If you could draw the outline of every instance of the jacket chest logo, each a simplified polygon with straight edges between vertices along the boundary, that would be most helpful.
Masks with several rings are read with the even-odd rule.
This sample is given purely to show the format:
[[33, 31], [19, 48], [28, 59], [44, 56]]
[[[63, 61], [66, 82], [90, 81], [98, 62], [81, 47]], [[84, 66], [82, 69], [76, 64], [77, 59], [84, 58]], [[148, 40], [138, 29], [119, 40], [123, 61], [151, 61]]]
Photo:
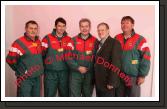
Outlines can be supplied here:
[[51, 42], [52, 44], [59, 43], [57, 41], [53, 41]]
[[66, 42], [62, 42], [62, 45], [65, 46], [68, 44]]
[[88, 50], [86, 51], [86, 55], [88, 55], [92, 54], [92, 51]]
[[60, 48], [56, 51], [61, 52], [65, 51], [64, 50], [63, 48]]
[[93, 43], [91, 43], [90, 42], [89, 47], [92, 47], [93, 45]]
[[27, 48], [37, 47], [38, 45], [38, 44], [34, 42]]
[[36, 43], [32, 43], [33, 48], [34, 47], [37, 47], [39, 45]]
[[133, 43], [131, 42], [129, 42], [128, 45], [130, 47], [132, 47]]
[[82, 42], [77, 42], [77, 44], [82, 44]]

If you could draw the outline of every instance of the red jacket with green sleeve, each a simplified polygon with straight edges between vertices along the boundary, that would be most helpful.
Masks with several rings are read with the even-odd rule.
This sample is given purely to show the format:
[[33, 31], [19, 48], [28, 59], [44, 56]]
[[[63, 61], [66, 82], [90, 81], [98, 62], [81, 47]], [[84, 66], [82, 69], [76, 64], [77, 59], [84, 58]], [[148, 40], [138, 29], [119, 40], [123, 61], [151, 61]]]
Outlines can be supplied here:
[[136, 77], [137, 76], [143, 76], [143, 77], [147, 75], [149, 71], [150, 67], [150, 60], [151, 56], [149, 47], [148, 47], [146, 39], [142, 36], [138, 34], [133, 31], [130, 38], [126, 40], [125, 39], [123, 35], [123, 33], [116, 35], [115, 39], [116, 38], [119, 41], [121, 45], [123, 50], [122, 59], [122, 68], [123, 72], [124, 72], [129, 75]]
[[56, 35], [56, 31], [57, 30], [53, 29], [52, 33], [47, 34], [43, 39], [42, 42], [42, 47], [43, 55], [44, 65], [45, 69], [50, 70], [58, 70], [56, 71], [64, 70], [68, 70], [68, 68], [65, 58], [67, 46], [70, 41], [71, 43], [71, 38], [68, 36], [66, 32], [65, 31], [62, 37], [57, 37]]
[[42, 53], [41, 42], [36, 35], [35, 40], [36, 41], [34, 41], [26, 35], [26, 33], [21, 37], [15, 41], [14, 42], [12, 45], [6, 58], [6, 61], [12, 69], [16, 72], [16, 76], [21, 76], [25, 74], [26, 73], [28, 73], [30, 77], [36, 77], [43, 73], [44, 68], [43, 67]]
[[72, 59], [68, 59], [68, 64], [70, 68], [74, 71], [78, 71], [78, 67], [81, 66], [87, 67], [89, 72], [93, 72], [94, 68], [95, 56], [97, 49], [96, 45], [98, 41], [95, 37], [90, 34], [89, 34], [88, 38], [84, 40], [83, 38], [82, 40], [81, 34], [78, 34], [78, 35], [72, 38], [71, 45], [73, 46], [71, 51]]

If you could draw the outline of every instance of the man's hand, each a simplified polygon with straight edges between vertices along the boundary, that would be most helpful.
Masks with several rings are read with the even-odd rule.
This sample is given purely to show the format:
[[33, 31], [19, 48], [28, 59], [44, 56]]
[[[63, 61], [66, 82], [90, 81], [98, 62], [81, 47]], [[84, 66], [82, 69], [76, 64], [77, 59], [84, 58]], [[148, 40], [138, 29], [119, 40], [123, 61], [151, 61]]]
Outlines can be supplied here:
[[85, 74], [88, 70], [86, 67], [80, 66], [79, 66], [78, 70], [79, 70], [81, 74]]
[[137, 77], [137, 82], [136, 80], [137, 85], [140, 85], [144, 83], [145, 79], [145, 77]]
[[111, 90], [111, 89], [115, 88], [111, 85], [107, 85], [107, 89]]

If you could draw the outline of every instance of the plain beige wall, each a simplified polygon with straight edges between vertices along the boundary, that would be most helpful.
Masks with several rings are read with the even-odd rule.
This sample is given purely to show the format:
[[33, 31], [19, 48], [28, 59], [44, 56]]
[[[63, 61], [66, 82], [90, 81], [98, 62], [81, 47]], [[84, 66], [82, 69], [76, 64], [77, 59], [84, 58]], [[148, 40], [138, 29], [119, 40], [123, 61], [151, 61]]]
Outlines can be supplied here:
[[[96, 27], [100, 22], [104, 22], [108, 23], [111, 29], [110, 33], [112, 37], [121, 32], [120, 23], [121, 18], [126, 15], [128, 15], [132, 16], [135, 20], [135, 28], [136, 32], [142, 35], [147, 39], [151, 52], [152, 57], [151, 58], [151, 67], [149, 73], [149, 74], [146, 78], [145, 83], [140, 87], [142, 87], [141, 92], [141, 96], [145, 97], [154, 96], [154, 84], [153, 80], [154, 74], [153, 70], [154, 50], [154, 40], [155, 36], [154, 29], [155, 25], [154, 16], [155, 18], [154, 10], [154, 6], [139, 6], [135, 5], [137, 6], [6, 6], [5, 31], [6, 36], [5, 34], [6, 40], [5, 38], [5, 43], [6, 49], [5, 47], [6, 55], [12, 43], [12, 42], [18, 38], [23, 35], [24, 31], [25, 22], [29, 20], [36, 20], [39, 24], [40, 28], [40, 32], [39, 34], [42, 38], [48, 33], [52, 31], [54, 24], [55, 19], [60, 16], [65, 18], [67, 22], [67, 32], [68, 32], [70, 36], [75, 36], [79, 31], [78, 23], [81, 18], [85, 17], [90, 19], [92, 23], [92, 27], [91, 32], [92, 34], [97, 36], [97, 32]], [[14, 74], [14, 71], [11, 70], [7, 64], [6, 63], [5, 70], [5, 96], [9, 97], [13, 97], [16, 96], [16, 87], [15, 82], [14, 84], [16, 78]], [[93, 95], [94, 97], [95, 95], [95, 90]]]

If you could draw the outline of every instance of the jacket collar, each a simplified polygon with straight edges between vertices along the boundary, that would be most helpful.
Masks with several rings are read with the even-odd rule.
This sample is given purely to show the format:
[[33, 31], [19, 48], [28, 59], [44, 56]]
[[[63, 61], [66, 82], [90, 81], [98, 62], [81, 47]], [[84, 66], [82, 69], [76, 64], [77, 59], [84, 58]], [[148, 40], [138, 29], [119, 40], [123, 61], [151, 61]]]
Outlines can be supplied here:
[[[56, 36], [57, 37], [56, 33], [56, 29], [53, 29], [52, 34], [51, 32], [52, 36]], [[67, 36], [67, 32], [66, 31], [62, 34], [64, 35], [60, 38], [64, 38], [62, 37]]]
[[[129, 38], [135, 35], [135, 31], [136, 30], [132, 29], [132, 33], [131, 34], [128, 38]], [[122, 36], [124, 36], [124, 33], [122, 33]]]
[[[26, 40], [30, 41], [34, 41], [34, 40], [31, 39], [30, 36], [27, 35], [25, 31], [24, 36], [26, 39]], [[37, 40], [38, 40], [39, 36], [35, 36], [35, 41]]]
[[[78, 35], [79, 39], [80, 38], [84, 40], [86, 39], [84, 39], [82, 38], [82, 34], [80, 32]], [[88, 39], [93, 36], [89, 33], [87, 39], [86, 40]]]

